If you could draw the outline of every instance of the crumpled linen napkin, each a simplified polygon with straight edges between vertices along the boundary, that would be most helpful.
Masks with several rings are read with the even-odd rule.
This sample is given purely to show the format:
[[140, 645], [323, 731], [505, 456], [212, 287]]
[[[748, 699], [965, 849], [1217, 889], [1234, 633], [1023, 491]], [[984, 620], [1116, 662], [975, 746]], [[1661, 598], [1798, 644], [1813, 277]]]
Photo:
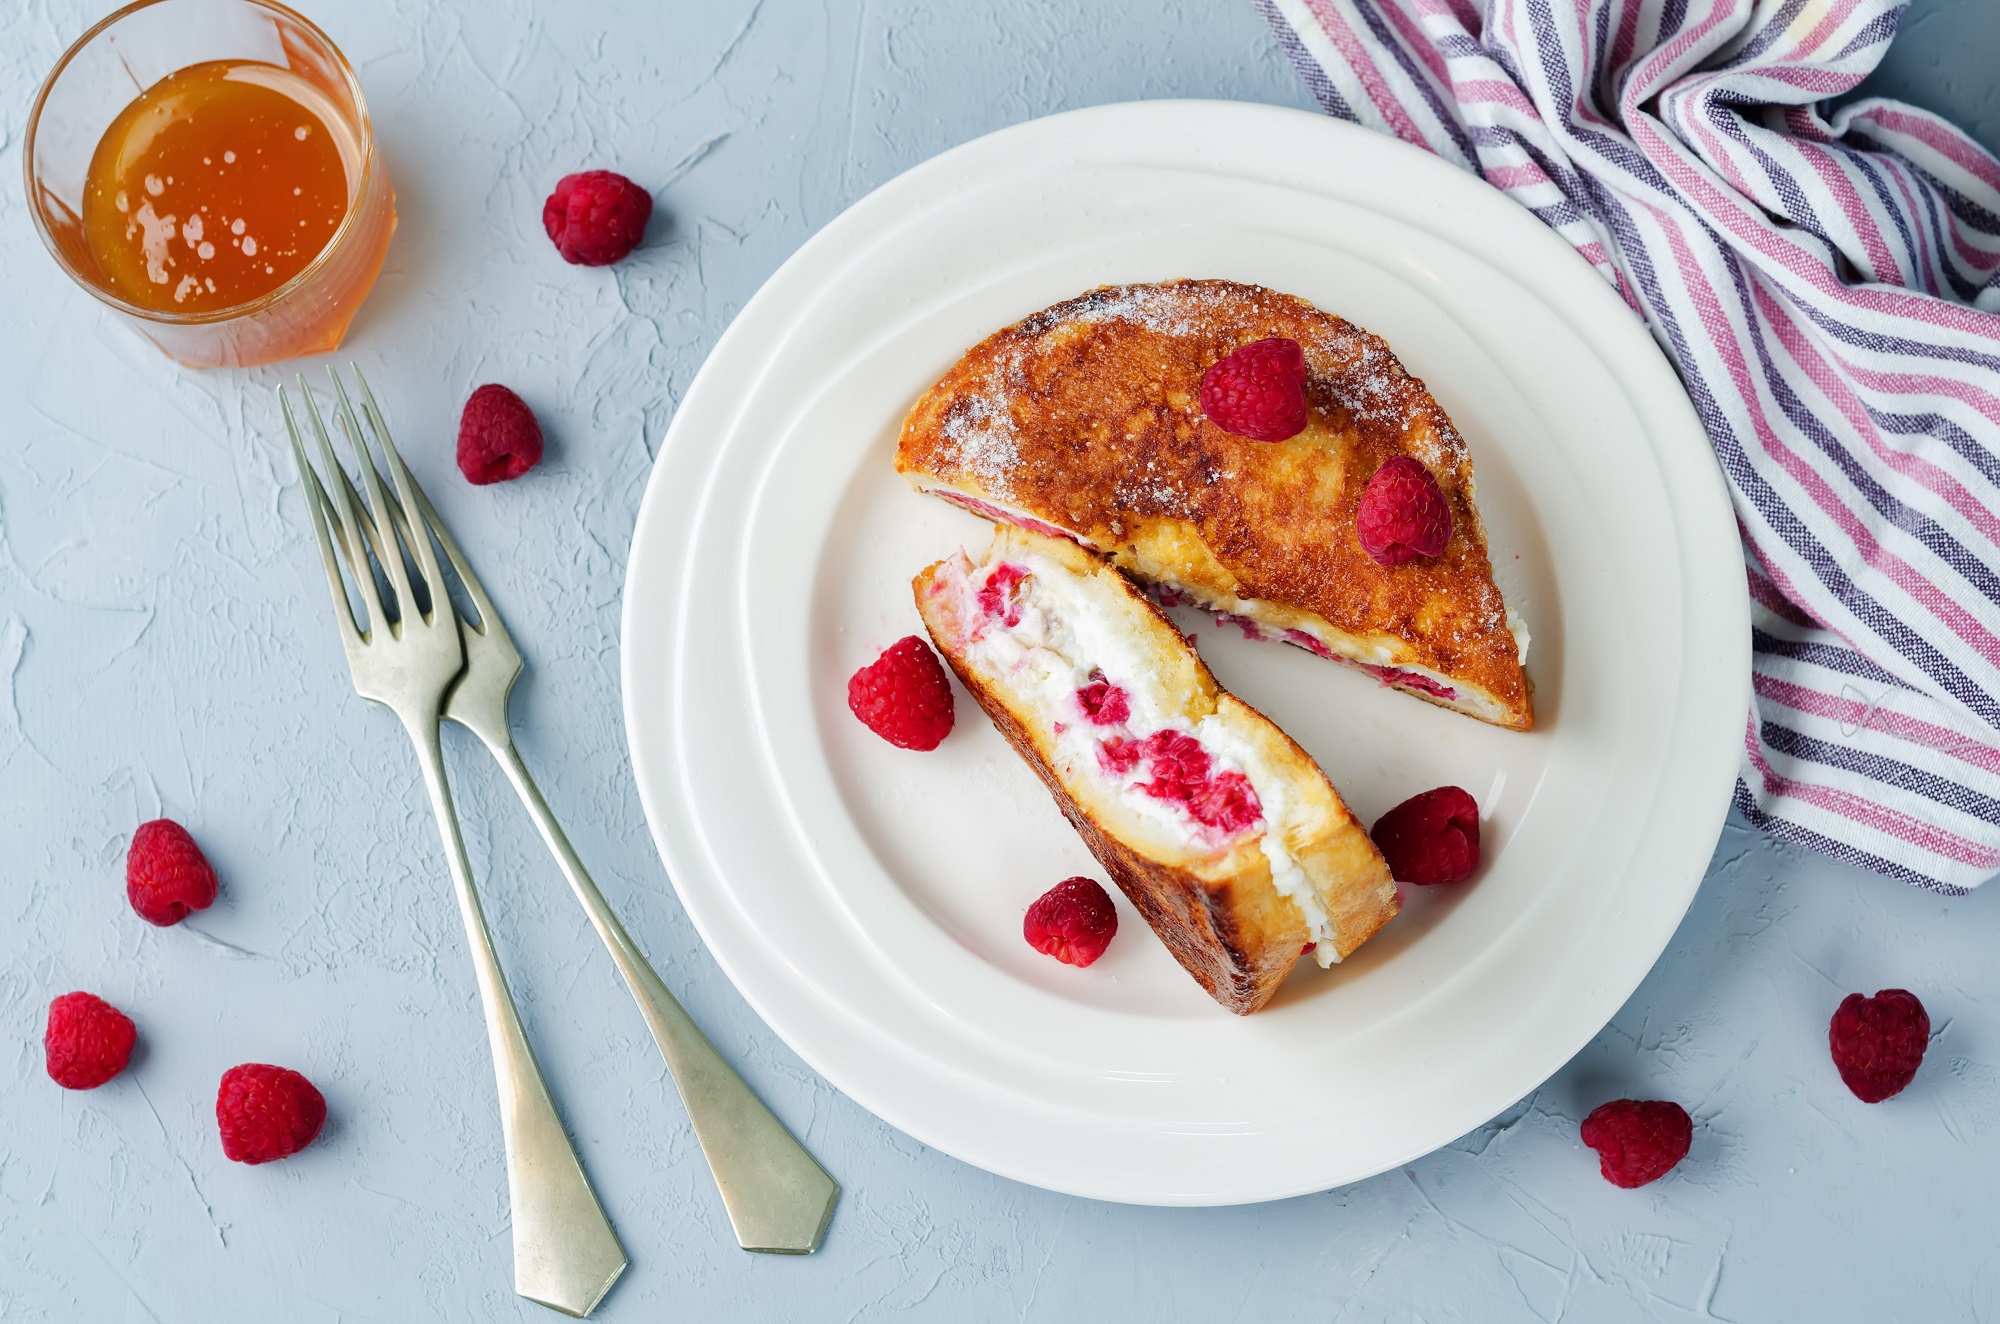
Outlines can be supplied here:
[[1644, 318], [1681, 373], [1727, 477], [1742, 534], [1753, 613], [1753, 697], [1736, 800], [1744, 816], [1775, 836], [1931, 890], [1957, 895], [2000, 870], [2000, 162], [1940, 117], [1899, 102], [1865, 98], [1828, 115], [1821, 103], [1853, 88], [1882, 58], [1908, 0], [1484, 0], [1254, 0], [1326, 112], [1398, 136], [1483, 176], [1561, 233]]

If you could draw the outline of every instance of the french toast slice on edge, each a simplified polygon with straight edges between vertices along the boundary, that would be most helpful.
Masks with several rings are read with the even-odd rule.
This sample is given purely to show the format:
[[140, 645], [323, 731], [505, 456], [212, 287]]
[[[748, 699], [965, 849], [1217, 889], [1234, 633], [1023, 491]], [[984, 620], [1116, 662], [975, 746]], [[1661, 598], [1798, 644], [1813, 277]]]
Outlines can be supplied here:
[[[1169, 606], [1184, 599], [1259, 637], [1281, 640], [1370, 671], [1386, 684], [1506, 728], [1529, 731], [1535, 719], [1524, 663], [1529, 638], [1493, 580], [1468, 449], [1443, 408], [1379, 338], [1296, 297], [1226, 280], [1102, 287], [1031, 316], [977, 344], [915, 404], [903, 426], [894, 463], [909, 483], [988, 518], [1074, 539], [1154, 588]], [[1266, 443], [1229, 434], [1206, 418], [1198, 401], [1205, 370], [1244, 343], [1277, 335], [1298, 341], [1308, 364], [1310, 423], [1284, 443]], [[1368, 478], [1396, 455], [1418, 459], [1438, 482], [1453, 515], [1453, 533], [1442, 556], [1386, 568], [1367, 556], [1355, 532], [1355, 511]]]
[[1090, 850], [1183, 967], [1226, 1009], [1243, 1016], [1264, 1007], [1310, 943], [1322, 966], [1344, 958], [1398, 912], [1399, 897], [1382, 856], [1314, 760], [1267, 718], [1222, 689], [1171, 621], [1117, 571], [1071, 541], [1003, 525], [977, 564], [962, 553], [928, 567], [912, 581], [919, 612], [940, 653], [1007, 740], [1038, 775]]

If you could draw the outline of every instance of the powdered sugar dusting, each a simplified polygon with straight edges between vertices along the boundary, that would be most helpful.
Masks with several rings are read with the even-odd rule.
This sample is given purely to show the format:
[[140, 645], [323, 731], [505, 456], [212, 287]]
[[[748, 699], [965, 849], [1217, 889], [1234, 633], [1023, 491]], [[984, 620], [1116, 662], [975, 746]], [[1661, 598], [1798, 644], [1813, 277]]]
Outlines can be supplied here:
[[[1218, 325], [1228, 325], [1240, 311], [1242, 302], [1241, 288], [1201, 283], [1104, 287], [1023, 321], [1020, 330], [1035, 335], [1061, 322], [1095, 323], [1121, 321], [1136, 324], [1156, 333], [1181, 338], [1212, 334]], [[1036, 325], [1043, 318], [1051, 319], [1044, 325]]]
[[[1386, 345], [1372, 335], [1342, 335], [1324, 337], [1318, 345], [1308, 346], [1308, 361], [1314, 376], [1327, 382], [1342, 405], [1355, 415], [1403, 429], [1414, 421], [1413, 381]], [[1434, 471], [1447, 462], [1435, 439], [1427, 437], [1429, 453], [1416, 456]]]
[[1004, 499], [1013, 497], [1011, 475], [1020, 462], [1018, 433], [993, 374], [989, 374], [980, 391], [968, 393], [955, 401], [945, 415], [941, 430], [953, 447], [953, 458], [963, 471], [976, 478], [988, 494]]
[[[1121, 320], [1170, 337], [1215, 339], [1219, 329], [1234, 328], [1239, 342], [1281, 332], [1299, 338], [1311, 374], [1348, 412], [1401, 430], [1419, 421], [1420, 387], [1381, 340], [1338, 318], [1302, 319], [1295, 314], [1300, 301], [1262, 288], [1217, 281], [1183, 281], [1161, 284], [1106, 287], [1058, 305], [1023, 321], [1016, 330], [1028, 337], [1039, 335], [1065, 322], [1091, 324]], [[1419, 459], [1435, 471], [1454, 467], [1463, 454], [1463, 444], [1440, 414], [1441, 432], [1413, 438]], [[1270, 326], [1258, 324], [1268, 308]]]

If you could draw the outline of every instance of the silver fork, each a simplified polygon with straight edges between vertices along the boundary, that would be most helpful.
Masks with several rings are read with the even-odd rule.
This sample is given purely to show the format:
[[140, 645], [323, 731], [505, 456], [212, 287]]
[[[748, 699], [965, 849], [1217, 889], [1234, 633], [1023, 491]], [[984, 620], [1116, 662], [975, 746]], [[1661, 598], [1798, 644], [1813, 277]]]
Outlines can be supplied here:
[[[601, 939], [643, 1015], [677, 1085], [741, 1247], [751, 1251], [804, 1254], [818, 1249], [838, 1195], [838, 1186], [725, 1061], [658, 976], [588, 874], [524, 764], [512, 736], [508, 710], [513, 689], [523, 670], [523, 659], [483, 586], [413, 476], [408, 487], [428, 531], [445, 553], [478, 618], [458, 613], [466, 666], [449, 696], [444, 715], [479, 737], [500, 764]], [[391, 435], [366, 382], [356, 368], [361, 410], [369, 427], [385, 440]], [[410, 542], [408, 527], [398, 530]]]
[[[395, 711], [413, 742], [443, 842], [474, 965], [498, 1086], [509, 1190], [517, 1294], [568, 1314], [583, 1317], [598, 1303], [628, 1262], [563, 1129], [511, 998], [473, 883], [441, 756], [439, 722], [446, 695], [465, 666], [460, 631], [439, 563], [427, 538], [411, 538], [404, 543], [429, 592], [430, 611], [420, 611], [396, 529], [398, 511], [405, 530], [419, 526], [413, 481], [385, 428], [375, 431], [397, 493], [390, 500], [338, 375], [334, 376], [338, 418], [358, 456], [367, 498], [365, 507], [348, 479], [303, 376], [298, 380], [322, 462], [331, 478], [323, 486], [308, 460], [290, 400], [281, 386], [280, 402], [334, 603], [337, 624], [357, 692]], [[372, 545], [398, 611], [390, 618], [369, 563]], [[368, 620], [357, 624], [339, 564], [345, 560]]]

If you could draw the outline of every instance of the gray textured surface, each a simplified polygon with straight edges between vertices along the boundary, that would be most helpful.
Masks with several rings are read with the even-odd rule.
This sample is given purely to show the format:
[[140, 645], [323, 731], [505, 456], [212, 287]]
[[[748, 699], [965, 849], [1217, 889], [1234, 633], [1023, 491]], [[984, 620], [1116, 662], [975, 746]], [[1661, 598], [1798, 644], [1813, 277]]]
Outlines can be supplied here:
[[[557, 1093], [634, 1260], [601, 1319], [1158, 1318], [1921, 1320], [1990, 1318], [1999, 1308], [2000, 1058], [1991, 975], [2000, 897], [1944, 901], [1727, 829], [1703, 892], [1665, 958], [1607, 1031], [1531, 1100], [1410, 1169], [1321, 1196], [1236, 1210], [1156, 1211], [1072, 1201], [983, 1175], [893, 1132], [820, 1083], [751, 1015], [703, 951], [661, 875], [627, 778], [617, 696], [618, 588], [651, 443], [730, 315], [789, 252], [848, 202], [910, 164], [983, 131], [1055, 109], [1146, 95], [1223, 96], [1307, 104], [1246, 2], [1130, 0], [1077, 7], [1002, 3], [427, 4], [364, 0], [317, 10], [361, 69], [400, 188], [403, 220], [386, 275], [350, 340], [423, 475], [484, 571], [534, 665], [517, 712], [525, 751], [600, 881], [689, 1007], [848, 1188], [821, 1255], [804, 1260], [747, 1257], [732, 1247], [698, 1153], [640, 1022], [501, 784], [462, 739], [449, 741], [498, 936]], [[0, 1318], [31, 1320], [484, 1320], [549, 1317], [511, 1297], [497, 1120], [469, 971], [415, 770], [394, 723], [347, 691], [268, 391], [278, 373], [182, 373], [109, 321], [39, 251], [14, 184], [0, 188], [0, 848], [0, 1043]], [[1872, 1109], [1846, 1095], [1825, 1057], [1825, 1019], [1844, 992], [1907, 984], [1930, 1003], [1938, 1036], [1912, 1090]], [[619, 167], [659, 187], [664, 216], [644, 252], [612, 272], [563, 267], [538, 231], [538, 202], [556, 175], [583, 164]], [[245, 1169], [220, 1158], [210, 1106], [219, 1071], [242, 1059], [296, 1065], [326, 1089], [333, 1119], [315, 1147], [285, 1164]], [[130, 827], [162, 811], [191, 824], [223, 874], [222, 902], [181, 929], [153, 931], [126, 911], [118, 878]], [[1639, 1193], [1603, 1184], [1574, 1130], [1590, 1105], [1624, 1093], [1679, 1098], [1698, 1119], [1693, 1154], [1674, 1175]], [[1990, 5], [1921, 4], [1897, 85], [1992, 132]], [[451, 474], [448, 431], [468, 388], [497, 378], [523, 391], [552, 434], [549, 462], [516, 485], [473, 491]], [[90, 987], [132, 1011], [143, 1035], [134, 1070], [95, 1094], [66, 1095], [42, 1075], [38, 1034], [50, 995]], [[16, 175], [29, 89], [96, 8], [79, 0], [27, 0], [0, 16], [0, 180]]]
[[1855, 96], [1877, 95], [1905, 100], [1947, 116], [1978, 139], [1989, 151], [2000, 152], [2000, 80], [1995, 77], [1996, 63], [2000, 63], [2000, 5], [1988, 0], [1912, 0], [1889, 52], [1873, 74], [1856, 91]]

